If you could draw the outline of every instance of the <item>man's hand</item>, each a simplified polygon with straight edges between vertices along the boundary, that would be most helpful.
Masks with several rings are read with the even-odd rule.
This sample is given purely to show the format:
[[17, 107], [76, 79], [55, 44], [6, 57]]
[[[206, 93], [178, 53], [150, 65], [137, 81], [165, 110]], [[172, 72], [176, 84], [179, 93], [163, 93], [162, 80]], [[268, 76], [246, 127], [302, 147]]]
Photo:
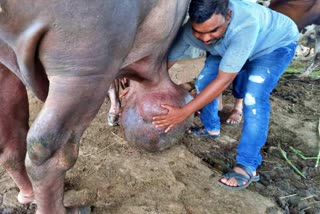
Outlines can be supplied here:
[[165, 131], [166, 133], [170, 130], [175, 126], [180, 123], [193, 113], [197, 111], [202, 108], [213, 100], [223, 92], [223, 91], [233, 80], [236, 77], [237, 73], [224, 72], [219, 70], [218, 76], [203, 89], [194, 99], [184, 106], [182, 108], [178, 108], [167, 105], [162, 105], [160, 106], [168, 110], [168, 115], [160, 115], [153, 117], [153, 124], [157, 127], [162, 127], [167, 126]]
[[160, 115], [153, 117], [153, 124], [154, 124], [156, 128], [164, 127], [165, 126], [167, 127], [165, 131], [165, 133], [169, 132], [175, 126], [183, 121], [189, 116], [188, 113], [181, 108], [169, 106], [170, 105], [161, 105], [161, 107], [167, 109], [168, 111], [167, 115]]

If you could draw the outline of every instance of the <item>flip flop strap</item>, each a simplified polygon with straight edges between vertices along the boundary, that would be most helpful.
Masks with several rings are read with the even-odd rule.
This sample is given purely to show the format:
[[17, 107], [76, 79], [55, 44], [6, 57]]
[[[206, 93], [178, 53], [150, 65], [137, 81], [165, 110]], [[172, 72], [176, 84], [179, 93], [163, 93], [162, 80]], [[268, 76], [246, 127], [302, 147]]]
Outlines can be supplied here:
[[249, 179], [256, 176], [253, 175], [253, 173], [252, 169], [251, 169], [248, 167], [244, 165], [238, 163], [237, 165], [236, 163], [236, 167], [241, 168], [243, 170], [250, 176]]
[[197, 136], [204, 135], [209, 135], [208, 131], [206, 129], [202, 127], [193, 127], [195, 128], [191, 128], [190, 131], [191, 133]]
[[250, 178], [250, 177], [236, 172], [233, 170], [231, 170], [231, 171], [225, 174], [224, 177], [228, 179], [232, 178], [236, 179], [237, 182], [239, 187], [243, 186], [244, 185], [249, 182]]

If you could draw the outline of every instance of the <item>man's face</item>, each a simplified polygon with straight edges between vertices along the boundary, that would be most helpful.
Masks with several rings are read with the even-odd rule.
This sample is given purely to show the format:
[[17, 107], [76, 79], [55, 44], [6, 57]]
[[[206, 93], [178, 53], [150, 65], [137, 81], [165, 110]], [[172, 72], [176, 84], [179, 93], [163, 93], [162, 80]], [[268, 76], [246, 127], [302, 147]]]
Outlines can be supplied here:
[[201, 40], [204, 44], [209, 45], [214, 43], [223, 36], [230, 22], [231, 12], [231, 10], [229, 10], [227, 16], [225, 17], [220, 14], [213, 14], [209, 19], [204, 22], [199, 24], [192, 22], [191, 21], [192, 26], [192, 30], [193, 34], [197, 39]]

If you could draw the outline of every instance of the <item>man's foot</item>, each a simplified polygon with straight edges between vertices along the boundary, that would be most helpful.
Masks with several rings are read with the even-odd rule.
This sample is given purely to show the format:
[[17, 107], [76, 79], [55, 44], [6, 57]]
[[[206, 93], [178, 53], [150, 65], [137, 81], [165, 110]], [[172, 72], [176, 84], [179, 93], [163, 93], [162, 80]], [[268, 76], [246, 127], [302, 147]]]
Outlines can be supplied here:
[[226, 121], [225, 124], [233, 126], [235, 126], [239, 124], [241, 122], [243, 113], [241, 113], [243, 112], [237, 109], [233, 109], [231, 112], [231, 113], [229, 117]]
[[191, 128], [188, 130], [188, 134], [198, 137], [206, 137], [215, 139], [216, 138], [220, 137], [220, 130], [216, 131], [208, 131], [204, 128], [198, 127], [193, 127], [195, 128]]
[[253, 171], [249, 168], [241, 164], [237, 164], [231, 171], [223, 175], [223, 177], [218, 181], [218, 185], [223, 187], [224, 188], [232, 190], [239, 190], [247, 188], [252, 182], [256, 182], [260, 180], [260, 176], [255, 172], [257, 171]]

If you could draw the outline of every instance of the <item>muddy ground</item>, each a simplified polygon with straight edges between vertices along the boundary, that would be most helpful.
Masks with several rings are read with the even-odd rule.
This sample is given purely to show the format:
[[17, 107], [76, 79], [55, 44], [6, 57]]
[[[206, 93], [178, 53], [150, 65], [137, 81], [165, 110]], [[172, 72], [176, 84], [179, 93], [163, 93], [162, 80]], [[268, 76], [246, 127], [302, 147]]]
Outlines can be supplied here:
[[[231, 192], [216, 186], [217, 179], [234, 164], [235, 151], [240, 136], [241, 126], [233, 127], [222, 125], [222, 136], [218, 139], [200, 139], [185, 135], [180, 144], [169, 150], [156, 154], [150, 154], [132, 147], [124, 140], [118, 127], [108, 127], [105, 122], [109, 101], [104, 104], [81, 140], [80, 153], [76, 165], [67, 173], [65, 185], [65, 205], [70, 206], [90, 206], [93, 213], [120, 214], [124, 213], [141, 214], [160, 214], [245, 213], [320, 213], [320, 166], [316, 168], [316, 159], [304, 160], [292, 150], [300, 150], [306, 157], [317, 157], [319, 150], [319, 143], [318, 129], [320, 114], [320, 79], [313, 78], [299, 79], [294, 75], [286, 74], [281, 79], [278, 86], [271, 96], [272, 108], [269, 136], [266, 144], [262, 150], [264, 161], [258, 170], [261, 176], [261, 181], [250, 186], [248, 190]], [[0, 170], [0, 213], [34, 213], [35, 205], [19, 205], [15, 198], [18, 192], [13, 182], [5, 172]], [[181, 62], [173, 67], [171, 74], [174, 81], [181, 83], [189, 81], [193, 79], [202, 66], [204, 59], [198, 59]], [[232, 99], [231, 90], [227, 89], [223, 94], [224, 108], [221, 112], [222, 123], [231, 109]], [[30, 125], [43, 105], [30, 94]], [[304, 175], [299, 175], [289, 164], [280, 151], [286, 152], [288, 158]], [[200, 124], [199, 118], [195, 118], [195, 123]]]

